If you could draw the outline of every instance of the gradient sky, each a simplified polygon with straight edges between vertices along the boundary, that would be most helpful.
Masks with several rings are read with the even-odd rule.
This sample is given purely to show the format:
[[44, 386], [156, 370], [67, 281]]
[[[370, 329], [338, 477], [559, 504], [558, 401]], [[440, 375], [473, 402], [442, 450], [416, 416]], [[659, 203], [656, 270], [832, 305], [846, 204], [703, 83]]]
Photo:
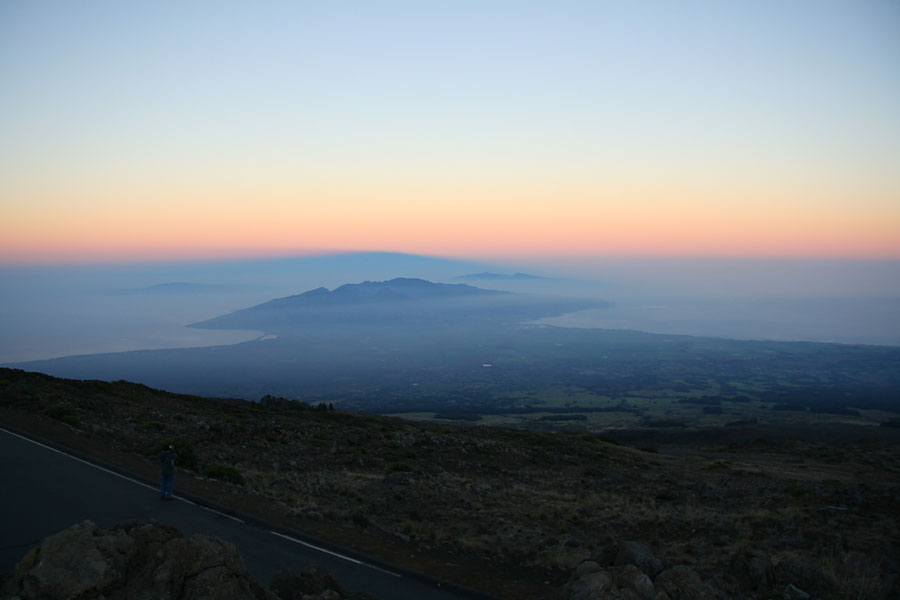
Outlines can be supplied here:
[[150, 2], [1, 0], [0, 5], [0, 263], [242, 256], [337, 250], [381, 250], [462, 256], [759, 256], [900, 258], [900, 3], [895, 0], [549, 2], [506, 1]]

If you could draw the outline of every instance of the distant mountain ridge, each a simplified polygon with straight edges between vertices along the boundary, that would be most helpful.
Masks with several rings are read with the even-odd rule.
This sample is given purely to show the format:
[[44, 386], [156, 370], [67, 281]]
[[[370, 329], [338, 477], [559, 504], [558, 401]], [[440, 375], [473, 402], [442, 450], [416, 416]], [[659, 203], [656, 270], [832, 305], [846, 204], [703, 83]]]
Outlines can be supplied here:
[[387, 281], [379, 282], [367, 281], [357, 284], [344, 284], [331, 291], [324, 287], [317, 288], [300, 294], [277, 299], [258, 305], [253, 309], [266, 309], [334, 306], [352, 304], [364, 304], [413, 300], [431, 300], [469, 297], [505, 295], [510, 292], [487, 290], [464, 284], [454, 284], [436, 283], [417, 278], [397, 278]]
[[413, 320], [421, 322], [432, 322], [490, 316], [494, 319], [509, 315], [509, 304], [520, 302], [521, 295], [509, 292], [484, 289], [465, 284], [436, 283], [421, 279], [401, 277], [382, 282], [366, 281], [355, 284], [344, 284], [332, 290], [322, 287], [299, 294], [280, 298], [190, 325], [199, 328], [250, 329], [281, 333], [299, 329], [305, 330], [328, 323], [334, 325], [392, 323]]
[[190, 325], [197, 328], [257, 330], [280, 335], [302, 333], [306, 335], [315, 330], [330, 332], [349, 326], [360, 328], [385, 327], [415, 327], [419, 333], [430, 327], [474, 327], [479, 330], [504, 324], [514, 324], [591, 307], [609, 306], [603, 301], [539, 296], [479, 288], [466, 284], [436, 283], [422, 279], [402, 277], [380, 282], [366, 281], [355, 284], [344, 284], [332, 290], [322, 287], [296, 295], [280, 298]]

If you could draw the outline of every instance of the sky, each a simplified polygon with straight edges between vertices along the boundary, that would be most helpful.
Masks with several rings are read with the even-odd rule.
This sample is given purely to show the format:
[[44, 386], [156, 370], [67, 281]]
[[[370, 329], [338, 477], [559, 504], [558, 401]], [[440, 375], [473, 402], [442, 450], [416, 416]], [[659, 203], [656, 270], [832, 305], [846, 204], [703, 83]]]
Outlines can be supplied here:
[[0, 0], [0, 264], [249, 257], [340, 251], [389, 251], [460, 257], [612, 256], [900, 259], [900, 2], [889, 0], [551, 2], [507, 1], [150, 2]]

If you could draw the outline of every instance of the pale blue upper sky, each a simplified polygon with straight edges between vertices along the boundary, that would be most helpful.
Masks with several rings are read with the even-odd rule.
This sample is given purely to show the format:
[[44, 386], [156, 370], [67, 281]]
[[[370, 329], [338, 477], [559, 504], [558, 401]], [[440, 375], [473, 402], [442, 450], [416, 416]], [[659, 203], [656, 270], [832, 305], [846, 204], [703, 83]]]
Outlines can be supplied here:
[[88, 189], [102, 178], [139, 184], [161, 178], [224, 177], [238, 169], [259, 180], [282, 180], [302, 171], [353, 177], [365, 172], [432, 172], [472, 178], [485, 171], [523, 178], [545, 171], [560, 175], [735, 180], [764, 180], [798, 188], [813, 182], [862, 191], [858, 207], [896, 219], [900, 176], [900, 2], [884, 0], [553, 2], [160, 2], [3, 0], [0, 4], [0, 176], [0, 212], [28, 200], [48, 211], [68, 200], [36, 187], [39, 180]]

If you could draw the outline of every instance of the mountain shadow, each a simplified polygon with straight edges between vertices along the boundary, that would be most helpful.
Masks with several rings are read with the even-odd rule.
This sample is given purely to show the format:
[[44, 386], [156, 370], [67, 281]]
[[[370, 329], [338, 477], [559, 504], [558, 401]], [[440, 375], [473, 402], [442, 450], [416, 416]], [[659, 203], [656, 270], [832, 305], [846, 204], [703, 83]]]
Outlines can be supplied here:
[[547, 277], [518, 272], [511, 275], [491, 272], [481, 272], [479, 273], [473, 273], [460, 276], [457, 279], [480, 280], [499, 280], [503, 281], [508, 280], [541, 280], [552, 281], [554, 278]]

